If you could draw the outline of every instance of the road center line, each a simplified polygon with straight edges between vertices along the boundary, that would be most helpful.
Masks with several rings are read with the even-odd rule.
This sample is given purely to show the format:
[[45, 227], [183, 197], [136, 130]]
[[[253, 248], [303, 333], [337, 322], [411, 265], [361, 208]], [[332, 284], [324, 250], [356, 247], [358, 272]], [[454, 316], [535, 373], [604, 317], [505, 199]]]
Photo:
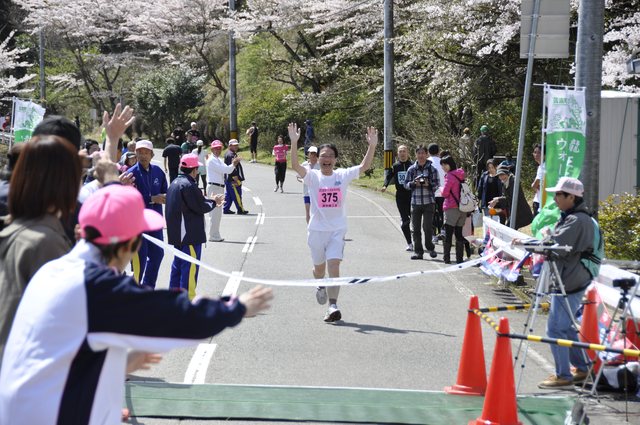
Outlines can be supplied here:
[[256, 223], [256, 225], [263, 224], [264, 224], [264, 219], [265, 213], [258, 213], [256, 217], [255, 225]]
[[244, 247], [243, 245], [242, 253], [247, 253], [249, 249], [251, 243], [253, 239], [253, 236], [250, 236], [245, 243]]
[[250, 254], [253, 250], [257, 240], [257, 236], [254, 236], [248, 251]]
[[198, 346], [192, 357], [185, 374], [184, 383], [187, 384], [202, 384], [205, 382], [206, 374], [209, 364], [217, 346], [217, 344], [212, 344], [201, 343]]
[[253, 197], [253, 198], [255, 205], [262, 205], [262, 202], [259, 197]]
[[222, 292], [221, 297], [227, 297], [225, 296], [231, 297], [236, 296], [242, 276], [243, 276], [244, 272], [240, 271], [233, 271], [231, 276], [228, 280]]

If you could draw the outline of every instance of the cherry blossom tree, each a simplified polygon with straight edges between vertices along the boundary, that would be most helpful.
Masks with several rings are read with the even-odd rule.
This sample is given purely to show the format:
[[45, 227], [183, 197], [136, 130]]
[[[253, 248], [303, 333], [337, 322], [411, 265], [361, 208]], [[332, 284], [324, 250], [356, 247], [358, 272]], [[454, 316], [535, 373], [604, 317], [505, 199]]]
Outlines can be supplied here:
[[33, 74], [28, 74], [22, 77], [17, 77], [14, 75], [15, 71], [21, 68], [28, 68], [31, 64], [25, 61], [21, 60], [21, 56], [28, 51], [28, 49], [10, 48], [9, 45], [16, 31], [12, 31], [5, 40], [0, 42], [0, 98], [10, 95], [24, 93], [32, 90], [22, 86], [36, 76]]

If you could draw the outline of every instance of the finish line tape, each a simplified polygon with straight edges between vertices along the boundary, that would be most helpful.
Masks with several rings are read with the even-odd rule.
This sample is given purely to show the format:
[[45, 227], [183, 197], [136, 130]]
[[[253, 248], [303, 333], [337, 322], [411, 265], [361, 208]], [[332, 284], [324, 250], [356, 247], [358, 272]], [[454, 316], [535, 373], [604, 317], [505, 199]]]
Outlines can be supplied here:
[[[500, 253], [503, 249], [499, 249], [489, 255], [472, 260], [459, 264], [453, 265], [437, 270], [428, 270], [405, 273], [391, 276], [349, 277], [345, 277], [318, 279], [289, 280], [267, 279], [252, 278], [244, 276], [240, 277], [233, 275], [235, 279], [251, 283], [273, 286], [289, 286], [306, 287], [329, 286], [345, 286], [358, 285], [368, 283], [378, 283], [426, 275], [448, 273], [466, 269], [474, 266]], [[230, 278], [232, 274], [216, 268], [186, 254], [163, 241], [143, 233], [143, 237], [150, 242], [184, 260], [197, 265], [202, 268], [218, 275], [224, 276]]]

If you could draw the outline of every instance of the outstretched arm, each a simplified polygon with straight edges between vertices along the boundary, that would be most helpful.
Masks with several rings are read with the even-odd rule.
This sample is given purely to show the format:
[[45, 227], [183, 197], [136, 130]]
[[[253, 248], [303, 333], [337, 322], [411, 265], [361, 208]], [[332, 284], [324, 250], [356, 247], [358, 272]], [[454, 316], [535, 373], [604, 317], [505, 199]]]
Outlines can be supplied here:
[[106, 136], [105, 150], [108, 156], [107, 158], [112, 161], [117, 162], [120, 158], [116, 158], [117, 154], [117, 146], [119, 138], [123, 135], [126, 129], [135, 121], [134, 110], [128, 106], [123, 107], [118, 102], [111, 117], [106, 110], [103, 115], [103, 125], [106, 131]]
[[305, 177], [307, 173], [307, 169], [300, 165], [297, 154], [298, 142], [300, 135], [300, 131], [296, 123], [290, 123], [288, 126], [288, 131], [289, 137], [291, 141], [291, 152], [292, 150], [291, 159], [291, 163], [292, 169], [296, 171], [301, 178]]
[[376, 127], [367, 127], [367, 136], [368, 148], [366, 153], [360, 166], [360, 176], [366, 171], [371, 168], [373, 161], [375, 150], [376, 145], [378, 141], [378, 133]]

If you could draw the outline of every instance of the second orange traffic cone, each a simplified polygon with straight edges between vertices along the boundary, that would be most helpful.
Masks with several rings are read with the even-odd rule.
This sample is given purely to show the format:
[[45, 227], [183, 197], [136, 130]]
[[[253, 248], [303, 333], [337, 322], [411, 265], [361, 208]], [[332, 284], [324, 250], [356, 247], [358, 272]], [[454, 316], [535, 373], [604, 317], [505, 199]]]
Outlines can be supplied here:
[[[594, 286], [586, 292], [586, 302], [584, 305], [582, 319], [580, 329], [579, 338], [582, 342], [594, 344], [600, 344], [600, 337], [598, 319], [597, 291]], [[600, 369], [601, 362], [595, 351], [591, 350], [587, 350], [587, 355], [591, 361], [595, 361], [594, 370], [596, 372]]]
[[478, 296], [473, 295], [470, 300], [469, 309], [462, 348], [456, 384], [452, 386], [443, 388], [447, 394], [462, 395], [484, 395], [487, 385], [485, 361], [480, 319], [476, 314], [470, 311], [479, 308]]
[[509, 334], [509, 326], [508, 319], [501, 317], [499, 324], [499, 333], [494, 350], [493, 358], [489, 378], [488, 385], [481, 416], [475, 420], [469, 422], [469, 425], [523, 425], [518, 420], [515, 384], [514, 379], [511, 340], [508, 336], [502, 336]]

